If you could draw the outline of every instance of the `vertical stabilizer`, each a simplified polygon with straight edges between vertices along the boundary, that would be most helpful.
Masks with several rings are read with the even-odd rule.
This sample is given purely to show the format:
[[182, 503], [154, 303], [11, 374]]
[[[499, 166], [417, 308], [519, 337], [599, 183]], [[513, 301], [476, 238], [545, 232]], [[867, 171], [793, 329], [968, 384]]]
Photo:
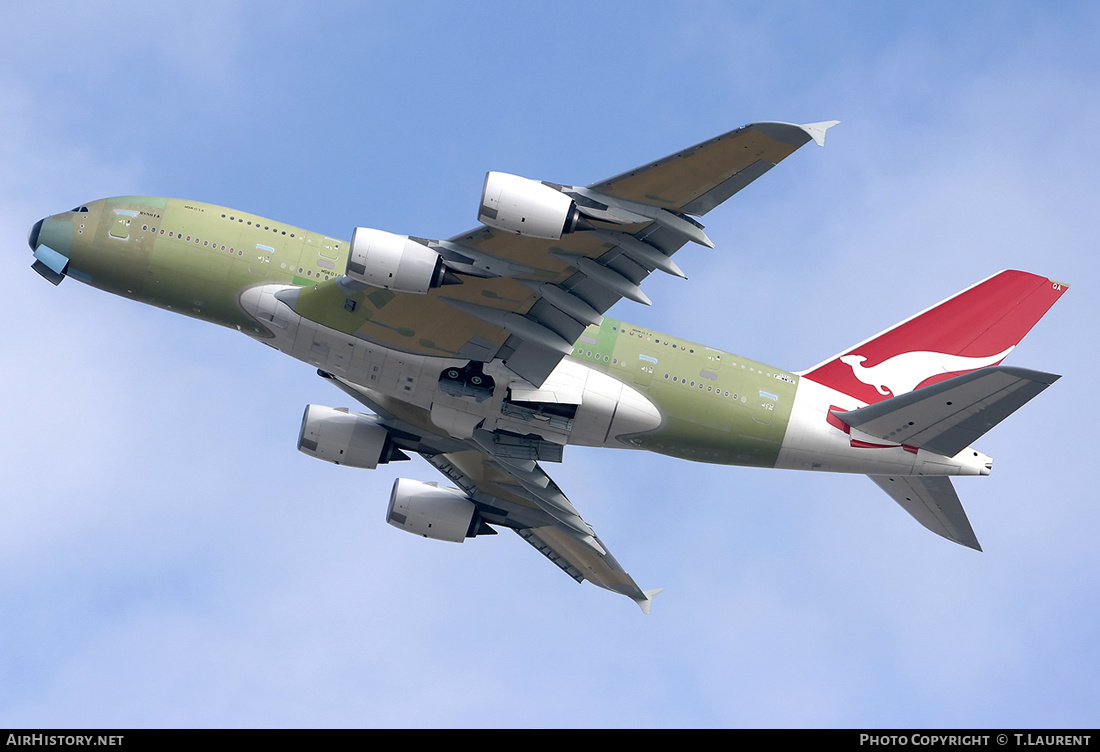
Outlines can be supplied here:
[[1066, 290], [1067, 286], [1042, 276], [1007, 269], [804, 372], [804, 377], [871, 404], [965, 373], [999, 364]]

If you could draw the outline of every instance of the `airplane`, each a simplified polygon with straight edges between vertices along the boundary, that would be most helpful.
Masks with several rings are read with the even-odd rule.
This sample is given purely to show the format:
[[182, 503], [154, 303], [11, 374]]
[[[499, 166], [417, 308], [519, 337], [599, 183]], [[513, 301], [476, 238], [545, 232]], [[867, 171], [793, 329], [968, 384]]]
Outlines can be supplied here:
[[28, 237], [35, 271], [55, 285], [69, 277], [121, 296], [237, 330], [310, 366], [370, 413], [310, 404], [305, 408], [297, 449], [322, 461], [368, 469], [419, 454], [454, 486], [398, 478], [391, 489], [386, 522], [417, 536], [456, 542], [510, 528], [573, 579], [628, 596], [647, 614], [657, 590], [641, 590], [543, 466], [562, 461], [565, 445], [645, 450], [699, 462], [867, 475], [922, 526], [965, 547], [982, 550], [949, 478], [989, 475], [993, 460], [971, 444], [1060, 377], [1001, 363], [1068, 287], [1044, 276], [1004, 270], [804, 371], [790, 371], [608, 317], [605, 313], [622, 298], [650, 305], [640, 285], [652, 271], [685, 276], [671, 256], [688, 242], [715, 247], [698, 220], [808, 142], [824, 145], [827, 123], [756, 122], [590, 186], [565, 185], [491, 171], [485, 177], [475, 229], [441, 241], [358, 227], [348, 241], [203, 201], [128, 195], [98, 200], [35, 222]]

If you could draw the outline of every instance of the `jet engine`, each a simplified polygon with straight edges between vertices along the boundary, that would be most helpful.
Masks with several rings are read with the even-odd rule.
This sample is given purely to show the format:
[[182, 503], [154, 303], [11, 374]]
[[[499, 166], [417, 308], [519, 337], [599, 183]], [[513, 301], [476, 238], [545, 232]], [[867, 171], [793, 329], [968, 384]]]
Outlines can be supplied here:
[[348, 277], [365, 284], [390, 290], [422, 294], [443, 284], [446, 270], [441, 256], [423, 244], [404, 236], [373, 229], [360, 227], [355, 229], [351, 242], [346, 273]]
[[387, 513], [387, 523], [412, 534], [434, 539], [453, 542], [463, 542], [465, 538], [496, 533], [480, 517], [475, 506], [461, 490], [404, 478], [398, 478], [394, 483]]
[[500, 172], [489, 172], [486, 176], [482, 194], [478, 220], [491, 227], [530, 237], [556, 240], [575, 230], [582, 217], [574, 200], [563, 193], [538, 181]]
[[317, 405], [308, 405], [305, 410], [298, 442], [298, 449], [307, 455], [335, 464], [361, 468], [374, 469], [380, 464], [409, 459], [396, 445], [388, 430], [377, 423], [377, 419], [366, 415], [351, 413], [345, 408], [336, 409]]

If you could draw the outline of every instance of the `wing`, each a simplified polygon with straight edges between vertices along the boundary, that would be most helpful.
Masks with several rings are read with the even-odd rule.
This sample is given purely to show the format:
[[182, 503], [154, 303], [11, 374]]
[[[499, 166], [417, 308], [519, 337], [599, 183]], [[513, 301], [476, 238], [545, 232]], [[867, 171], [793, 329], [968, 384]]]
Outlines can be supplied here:
[[491, 524], [509, 527], [578, 583], [587, 580], [600, 587], [626, 596], [637, 602], [645, 613], [649, 613], [652, 597], [661, 590], [643, 591], [622, 567], [549, 476], [534, 461], [521, 468], [486, 452], [475, 450], [422, 456], [466, 493], [475, 504], [482, 519]]
[[[639, 284], [654, 270], [684, 276], [670, 257], [689, 240], [710, 245], [700, 224], [687, 215], [703, 216], [812, 139], [821, 145], [830, 122], [809, 124], [754, 123], [588, 187], [556, 186], [587, 212], [584, 229], [550, 240], [518, 235], [484, 225], [445, 241], [415, 240], [442, 255], [453, 282], [421, 294], [398, 292], [358, 284], [341, 277], [288, 293], [281, 298], [299, 314], [324, 325], [400, 351], [485, 362], [498, 359], [518, 375], [538, 387], [589, 324], [598, 323], [603, 313], [622, 297], [649, 304]], [[346, 264], [347, 246], [341, 243], [337, 265]]]
[[625, 595], [638, 603], [644, 613], [649, 613], [652, 599], [660, 590], [642, 591], [554, 482], [536, 462], [499, 456], [493, 452], [491, 439], [478, 437], [478, 430], [469, 441], [440, 436], [432, 430], [430, 417], [424, 411], [325, 372], [319, 373], [377, 414], [400, 448], [417, 453], [454, 483], [476, 507], [481, 520], [491, 525], [510, 528], [577, 582], [589, 581], [602, 588]]

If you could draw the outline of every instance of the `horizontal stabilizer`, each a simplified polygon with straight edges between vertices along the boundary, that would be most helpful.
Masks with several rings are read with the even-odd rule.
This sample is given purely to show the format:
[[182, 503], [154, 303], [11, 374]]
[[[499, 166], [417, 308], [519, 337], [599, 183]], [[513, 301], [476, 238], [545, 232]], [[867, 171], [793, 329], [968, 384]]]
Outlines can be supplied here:
[[972, 444], [985, 433], [1061, 377], [1057, 375], [1017, 367], [995, 366], [977, 370], [851, 411], [834, 413], [844, 423], [870, 435], [894, 443], [906, 445], [951, 457]]
[[871, 479], [923, 526], [935, 533], [969, 548], [982, 551], [965, 512], [949, 478], [942, 476], [886, 476], [870, 475]]

